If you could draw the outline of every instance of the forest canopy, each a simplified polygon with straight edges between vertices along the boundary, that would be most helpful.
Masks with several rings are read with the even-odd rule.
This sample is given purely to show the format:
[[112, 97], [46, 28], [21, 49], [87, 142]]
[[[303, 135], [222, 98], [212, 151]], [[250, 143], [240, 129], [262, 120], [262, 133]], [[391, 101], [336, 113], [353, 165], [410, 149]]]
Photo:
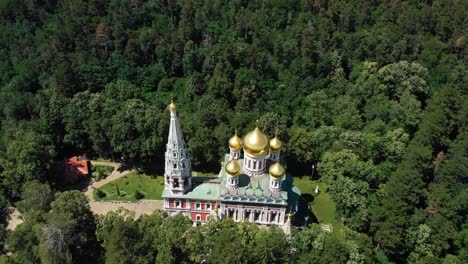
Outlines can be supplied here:
[[[115, 263], [132, 248], [157, 255], [132, 259], [128, 263], [164, 262], [169, 263], [209, 261], [217, 264], [230, 257], [233, 262], [264, 262], [363, 263], [468, 263], [468, 162], [467, 1], [358, 1], [331, 0], [219, 1], [170, 0], [26, 1], [2, 0], [0, 6], [0, 206], [17, 205], [25, 211], [25, 223], [9, 235], [2, 233], [1, 240], [7, 242], [13, 263], [87, 261]], [[153, 251], [150, 236], [141, 246], [135, 234], [149, 235], [164, 234], [160, 226], [165, 216], [158, 213], [133, 222], [118, 215], [104, 232], [101, 219], [95, 219], [81, 196], [74, 192], [53, 193], [57, 182], [56, 165], [68, 157], [85, 153], [92, 157], [128, 161], [144, 169], [162, 171], [169, 118], [167, 106], [172, 96], [175, 101], [194, 170], [208, 172], [217, 169], [222, 156], [227, 150], [227, 141], [236, 128], [244, 136], [254, 125], [258, 114], [261, 128], [272, 137], [277, 130], [285, 145], [284, 154], [290, 173], [295, 176], [310, 175], [312, 164], [317, 168], [316, 176], [328, 184], [339, 218], [351, 232], [348, 240], [337, 242], [321, 233], [313, 225], [289, 242], [274, 229], [270, 232], [260, 230], [236, 247], [259, 245], [270, 248], [272, 252], [251, 252], [251, 259], [228, 255], [214, 246], [215, 256], [197, 255], [193, 245], [185, 241], [182, 247], [168, 235], [162, 246]], [[45, 250], [51, 242], [43, 235], [66, 228], [68, 235], [81, 238], [67, 245], [65, 256]], [[246, 239], [238, 233], [225, 231], [238, 228], [223, 221], [224, 234], [213, 235], [213, 241], [222, 242]], [[39, 205], [30, 205], [34, 187], [47, 195]], [[175, 231], [188, 224], [183, 219], [171, 219]], [[284, 252], [267, 244], [271, 238], [285, 248]], [[200, 239], [203, 228], [190, 230], [194, 239]], [[153, 233], [144, 234], [144, 227], [153, 223]], [[91, 224], [86, 227], [80, 225], [77, 218]], [[297, 255], [289, 256], [290, 247], [295, 248]], [[57, 208], [76, 208], [68, 213]]]

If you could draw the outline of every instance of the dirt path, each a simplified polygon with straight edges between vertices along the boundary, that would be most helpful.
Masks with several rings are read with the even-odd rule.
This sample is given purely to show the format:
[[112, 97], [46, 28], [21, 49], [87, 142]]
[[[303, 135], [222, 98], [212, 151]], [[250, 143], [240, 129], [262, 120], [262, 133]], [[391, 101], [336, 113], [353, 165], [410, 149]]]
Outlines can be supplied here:
[[154, 210], [158, 209], [162, 209], [163, 205], [163, 200], [143, 200], [134, 203], [126, 202], [95, 201], [93, 195], [94, 189], [98, 188], [106, 184], [122, 177], [133, 171], [129, 169], [125, 170], [120, 170], [121, 167], [119, 163], [94, 161], [90, 162], [95, 165], [100, 165], [113, 166], [114, 168], [113, 172], [108, 176], [104, 179], [98, 182], [92, 181], [84, 193], [90, 201], [90, 205], [91, 211], [95, 214], [105, 215], [110, 211], [116, 211], [121, 207], [135, 212], [135, 216], [138, 217], [143, 214], [151, 214]]
[[24, 222], [22, 218], [22, 214], [15, 208], [14, 207], [10, 207], [8, 208], [7, 209], [8, 214], [7, 218], [8, 224], [6, 229], [9, 230], [13, 230], [17, 227], [16, 226]]

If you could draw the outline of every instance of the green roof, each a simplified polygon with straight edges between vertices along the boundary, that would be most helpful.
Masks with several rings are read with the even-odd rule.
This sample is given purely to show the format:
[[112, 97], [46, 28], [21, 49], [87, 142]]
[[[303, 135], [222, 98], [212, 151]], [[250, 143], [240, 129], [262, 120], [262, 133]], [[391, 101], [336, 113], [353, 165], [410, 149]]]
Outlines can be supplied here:
[[[217, 177], [192, 177], [193, 190], [184, 195], [173, 195], [168, 191], [164, 190], [163, 197], [175, 197], [206, 200], [221, 200], [227, 202], [236, 202], [257, 203], [283, 206], [288, 205], [289, 210], [295, 211], [301, 193], [297, 187], [293, 185], [294, 178], [287, 174], [282, 185], [282, 191], [277, 193], [271, 192], [269, 188], [270, 177], [267, 172], [262, 175], [254, 177], [250, 177], [245, 174], [239, 174], [239, 187], [232, 191], [226, 187], [227, 174], [222, 167]], [[229, 163], [230, 154], [226, 154], [224, 158], [224, 164]], [[238, 162], [242, 165], [244, 160], [239, 158]]]

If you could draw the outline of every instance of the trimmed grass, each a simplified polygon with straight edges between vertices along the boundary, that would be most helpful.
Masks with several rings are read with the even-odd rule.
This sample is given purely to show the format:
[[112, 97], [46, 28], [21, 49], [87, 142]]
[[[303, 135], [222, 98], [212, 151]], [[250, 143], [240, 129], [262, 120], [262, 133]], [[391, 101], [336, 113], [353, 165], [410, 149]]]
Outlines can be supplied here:
[[214, 176], [217, 174], [210, 172], [196, 172], [196, 177], [207, 177]]
[[104, 179], [111, 174], [114, 169], [115, 168], [111, 166], [99, 165], [92, 165], [91, 168], [92, 173], [92, 177], [96, 179], [96, 181], [101, 181], [99, 180]]
[[144, 174], [140, 174], [136, 172], [132, 172], [127, 175], [114, 181], [104, 185], [99, 188], [98, 189], [105, 193], [105, 197], [99, 198], [97, 194], [97, 190], [94, 191], [94, 196], [95, 200], [104, 200], [127, 201], [136, 201], [139, 200], [135, 198], [135, 192], [137, 191], [144, 195], [143, 199], [147, 199], [160, 200], [162, 199], [161, 195], [164, 188], [164, 181], [163, 177], [158, 177], [152, 178], [151, 176]]
[[[344, 225], [337, 219], [336, 212], [336, 206], [330, 195], [326, 190], [326, 184], [318, 180], [310, 180], [310, 177], [306, 176], [302, 177], [294, 177], [294, 185], [298, 187], [301, 190], [302, 194], [308, 193], [314, 196], [314, 200], [309, 203], [311, 207], [313, 213], [321, 224], [331, 224], [333, 227], [333, 231], [339, 238], [344, 238]], [[318, 195], [315, 195], [315, 189], [318, 185], [320, 192]]]

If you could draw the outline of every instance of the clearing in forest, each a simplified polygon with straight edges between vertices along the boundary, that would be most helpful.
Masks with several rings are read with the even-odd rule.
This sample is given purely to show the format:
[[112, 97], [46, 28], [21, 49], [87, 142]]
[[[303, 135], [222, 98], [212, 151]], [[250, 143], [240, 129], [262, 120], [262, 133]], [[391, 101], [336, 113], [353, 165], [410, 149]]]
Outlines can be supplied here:
[[[311, 195], [313, 196], [313, 200], [309, 202], [312, 212], [316, 217], [320, 224], [331, 224], [333, 228], [333, 232], [340, 238], [344, 238], [344, 225], [337, 219], [336, 206], [330, 195], [326, 190], [326, 184], [318, 180], [312, 180], [307, 175], [302, 177], [294, 177], [294, 185], [299, 188], [303, 196], [306, 195], [306, 196]], [[315, 194], [315, 189], [318, 185], [320, 191], [319, 195]]]

